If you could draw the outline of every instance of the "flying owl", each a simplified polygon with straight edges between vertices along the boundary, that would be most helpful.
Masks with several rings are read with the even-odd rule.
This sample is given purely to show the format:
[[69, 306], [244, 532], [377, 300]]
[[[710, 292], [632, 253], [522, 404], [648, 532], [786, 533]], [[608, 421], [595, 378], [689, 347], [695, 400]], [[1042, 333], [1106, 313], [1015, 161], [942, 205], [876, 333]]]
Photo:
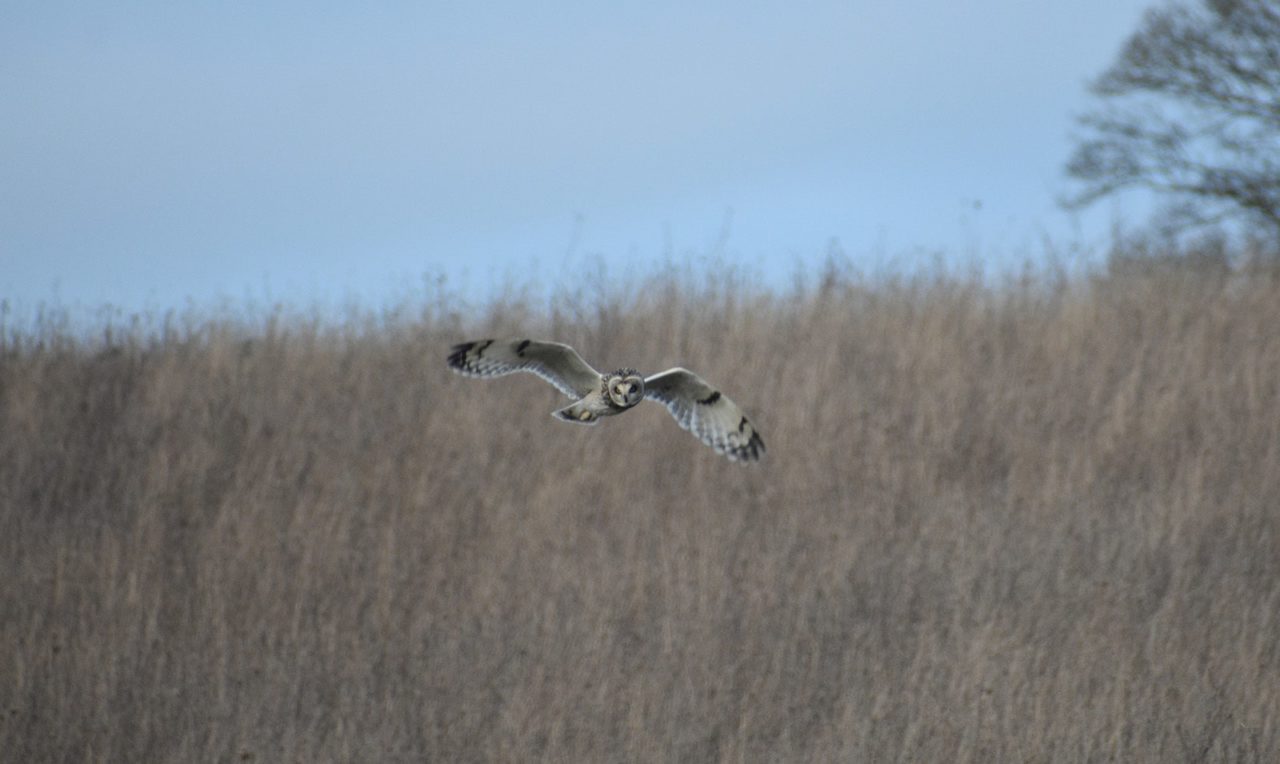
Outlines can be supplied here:
[[576, 402], [553, 412], [554, 417], [573, 423], [594, 425], [603, 417], [624, 413], [646, 398], [662, 403], [683, 429], [690, 431], [704, 443], [731, 460], [748, 462], [758, 460], [766, 449], [759, 434], [736, 404], [693, 372], [677, 367], [643, 378], [635, 369], [625, 368], [602, 374], [585, 362], [573, 348], [565, 344], [524, 339], [488, 339], [454, 345], [447, 360], [449, 367], [460, 374], [476, 377], [493, 377], [519, 372], [536, 374]]

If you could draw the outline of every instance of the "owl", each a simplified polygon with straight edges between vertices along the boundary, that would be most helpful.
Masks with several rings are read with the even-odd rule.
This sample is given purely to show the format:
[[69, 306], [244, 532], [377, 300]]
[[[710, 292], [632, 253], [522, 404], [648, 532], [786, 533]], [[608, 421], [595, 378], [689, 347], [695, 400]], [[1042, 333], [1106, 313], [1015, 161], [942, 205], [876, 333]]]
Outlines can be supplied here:
[[519, 372], [534, 373], [574, 400], [572, 404], [553, 412], [553, 417], [576, 424], [595, 425], [601, 418], [621, 414], [647, 399], [663, 404], [681, 427], [691, 432], [705, 444], [736, 463], [760, 460], [766, 448], [762, 438], [736, 404], [692, 371], [677, 367], [646, 377], [629, 367], [602, 374], [585, 362], [573, 348], [565, 344], [527, 339], [488, 339], [454, 345], [447, 359], [448, 367], [461, 374], [476, 377], [493, 377]]

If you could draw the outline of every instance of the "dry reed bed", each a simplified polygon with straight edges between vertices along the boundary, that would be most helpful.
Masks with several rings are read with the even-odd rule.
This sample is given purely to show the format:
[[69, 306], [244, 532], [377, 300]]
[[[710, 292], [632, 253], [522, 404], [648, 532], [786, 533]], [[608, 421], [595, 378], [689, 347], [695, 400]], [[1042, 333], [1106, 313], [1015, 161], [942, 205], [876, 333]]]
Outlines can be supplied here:
[[[212, 319], [149, 338], [126, 330], [105, 347], [52, 331], [5, 339], [0, 358], [0, 749], [10, 761], [827, 760], [1280, 760], [1280, 284], [1262, 277], [1235, 283], [1171, 267], [1089, 279], [1040, 278], [1000, 288], [944, 275], [872, 282], [837, 274], [787, 296], [676, 274], [542, 310], [520, 300], [462, 320], [436, 305], [415, 317], [328, 328], [296, 317], [251, 324]], [[747, 469], [715, 457], [653, 405], [588, 430], [551, 420], [559, 395], [532, 376], [477, 383], [449, 375], [442, 360], [450, 342], [506, 332], [568, 340], [600, 367], [688, 365], [712, 379], [752, 413], [770, 448], [763, 464]]]

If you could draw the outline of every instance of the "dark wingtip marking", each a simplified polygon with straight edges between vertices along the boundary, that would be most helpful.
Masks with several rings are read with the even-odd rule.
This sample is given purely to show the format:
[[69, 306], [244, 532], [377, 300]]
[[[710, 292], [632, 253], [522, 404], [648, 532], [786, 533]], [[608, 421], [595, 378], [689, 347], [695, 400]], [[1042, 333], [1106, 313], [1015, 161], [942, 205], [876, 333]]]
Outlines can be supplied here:
[[531, 344], [531, 340], [527, 339], [523, 339], [519, 344], [516, 349], [517, 356], [524, 357], [524, 350]]
[[735, 459], [744, 462], [758, 461], [766, 450], [763, 440], [758, 433], [753, 432], [752, 436], [747, 443], [742, 446], [733, 449], [733, 455]]
[[475, 346], [476, 342], [467, 342], [454, 345], [451, 349], [451, 352], [446, 361], [450, 367], [456, 369], [465, 369], [465, 357], [468, 351]]
[[453, 369], [467, 373], [474, 372], [472, 360], [469, 356], [474, 352], [474, 358], [479, 359], [482, 355], [484, 350], [494, 343], [493, 339], [461, 343], [454, 345], [450, 354], [447, 359], [448, 365]]
[[721, 393], [718, 391], [714, 391], [706, 398], [696, 402], [703, 405], [708, 405], [713, 404], [721, 398]]
[[738, 432], [744, 432], [748, 424], [746, 417], [742, 417], [738, 426]]

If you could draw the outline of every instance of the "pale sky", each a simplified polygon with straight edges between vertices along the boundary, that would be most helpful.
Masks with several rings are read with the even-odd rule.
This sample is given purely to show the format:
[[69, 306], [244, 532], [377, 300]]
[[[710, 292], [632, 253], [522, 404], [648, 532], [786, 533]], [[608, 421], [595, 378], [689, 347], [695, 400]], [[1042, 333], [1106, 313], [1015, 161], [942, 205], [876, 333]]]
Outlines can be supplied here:
[[243, 298], [294, 303], [355, 298], [373, 306], [394, 299], [430, 273], [481, 286], [503, 276], [557, 283], [584, 257], [600, 257], [614, 269], [714, 251], [771, 279], [784, 280], [800, 262], [819, 262], [832, 238], [864, 268], [922, 251], [1004, 264], [1041, 254], [1045, 236], [1060, 250], [1100, 245], [1115, 217], [1137, 217], [1138, 206], [1121, 200], [1073, 216], [1058, 208], [1076, 115], [1089, 107], [1085, 84], [1108, 65], [1151, 3], [1123, 0], [1034, 3], [1005, 0], [885, 2], [691, 3], [103, 3], [0, 0], [0, 296], [12, 304], [117, 305], [128, 311]]

